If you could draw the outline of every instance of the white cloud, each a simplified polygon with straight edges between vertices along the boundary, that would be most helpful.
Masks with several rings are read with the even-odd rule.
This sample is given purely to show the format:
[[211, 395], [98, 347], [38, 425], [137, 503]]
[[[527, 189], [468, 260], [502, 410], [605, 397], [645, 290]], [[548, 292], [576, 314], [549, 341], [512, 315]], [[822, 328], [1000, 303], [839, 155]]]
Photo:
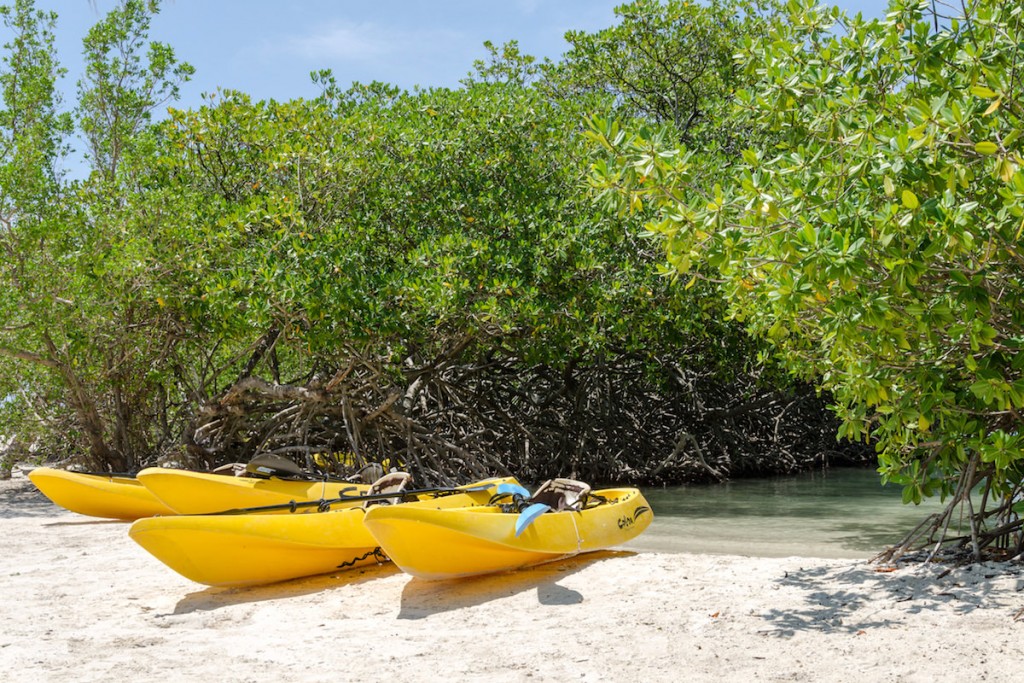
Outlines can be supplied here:
[[373, 23], [333, 22], [315, 29], [306, 35], [291, 36], [280, 46], [280, 50], [310, 60], [332, 60], [355, 61], [429, 53], [448, 48], [462, 39], [458, 32], [442, 29], [425, 28], [418, 30], [397, 29], [393, 27], [386, 27]]
[[542, 4], [542, 0], [516, 0], [516, 5], [522, 13], [529, 15], [533, 15]]
[[282, 46], [285, 51], [310, 59], [358, 59], [379, 56], [388, 52], [391, 48], [392, 40], [373, 24], [335, 24], [319, 27], [309, 34], [289, 37]]

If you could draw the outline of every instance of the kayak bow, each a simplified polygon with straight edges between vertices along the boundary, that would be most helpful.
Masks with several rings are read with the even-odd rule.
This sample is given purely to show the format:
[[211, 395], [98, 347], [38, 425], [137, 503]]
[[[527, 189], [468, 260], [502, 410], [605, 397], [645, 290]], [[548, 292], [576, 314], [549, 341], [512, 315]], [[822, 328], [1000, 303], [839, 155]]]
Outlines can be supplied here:
[[135, 478], [129, 476], [83, 473], [44, 467], [38, 467], [29, 472], [28, 477], [37, 488], [55, 504], [70, 511], [89, 516], [129, 521], [154, 515], [171, 515], [175, 512], [159, 500]]

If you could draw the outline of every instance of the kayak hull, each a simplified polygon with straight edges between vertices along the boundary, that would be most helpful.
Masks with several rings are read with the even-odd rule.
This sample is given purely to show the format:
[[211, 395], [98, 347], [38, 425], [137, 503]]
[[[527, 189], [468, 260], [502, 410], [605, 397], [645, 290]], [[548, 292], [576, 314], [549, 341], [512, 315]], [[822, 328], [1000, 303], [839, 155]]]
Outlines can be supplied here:
[[79, 514], [95, 517], [130, 521], [155, 515], [171, 515], [175, 512], [157, 498], [135, 478], [120, 476], [81, 473], [45, 467], [38, 467], [29, 472], [28, 477], [37, 488], [56, 505]]
[[267, 506], [334, 498], [340, 495], [363, 495], [369, 489], [369, 485], [344, 482], [307, 481], [286, 480], [273, 477], [267, 479], [197, 472], [170, 468], [145, 468], [137, 474], [138, 479], [156, 498], [178, 514], [207, 514], [233, 509]]
[[417, 577], [434, 580], [455, 578], [517, 569], [578, 554], [617, 546], [637, 536], [647, 528], [653, 517], [649, 504], [639, 490], [628, 488], [595, 491], [592, 495], [603, 497], [608, 502], [580, 511], [548, 512], [537, 517], [516, 536], [517, 514], [503, 512], [496, 506], [459, 509], [433, 509], [420, 506], [398, 506], [372, 509], [367, 512], [364, 523], [384, 551], [403, 571]]
[[374, 555], [378, 545], [362, 524], [364, 512], [361, 508], [348, 508], [323, 513], [275, 515], [201, 515], [152, 518], [137, 520], [128, 532], [131, 538], [163, 563], [190, 580], [212, 586], [241, 586], [268, 583], [324, 573], [379, 561]]
[[[190, 515], [142, 519], [134, 523], [129, 531], [130, 537], [147, 551], [179, 574], [195, 582], [213, 586], [242, 586], [263, 584], [322, 574], [384, 561], [377, 542], [362, 522], [367, 510], [347, 501], [342, 508], [304, 514], [260, 514]], [[486, 487], [479, 490], [467, 491], [393, 506], [461, 507], [486, 504], [498, 483], [515, 481], [511, 479], [496, 479], [469, 485], [463, 488]]]

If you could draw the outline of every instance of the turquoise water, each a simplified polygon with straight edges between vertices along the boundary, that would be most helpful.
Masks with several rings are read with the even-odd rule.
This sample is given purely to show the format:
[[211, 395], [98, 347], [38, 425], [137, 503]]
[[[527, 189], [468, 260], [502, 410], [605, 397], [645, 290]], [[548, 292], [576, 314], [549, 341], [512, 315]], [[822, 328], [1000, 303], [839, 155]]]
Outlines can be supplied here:
[[718, 485], [697, 485], [643, 490], [655, 513], [655, 520], [646, 532], [625, 547], [636, 549], [675, 552], [717, 553], [769, 557], [796, 556], [839, 558], [869, 558], [887, 546], [897, 542], [926, 516], [942, 507], [936, 499], [917, 506], [902, 504], [899, 486], [882, 486], [878, 474], [872, 469], [842, 468], [778, 478], [736, 481]]

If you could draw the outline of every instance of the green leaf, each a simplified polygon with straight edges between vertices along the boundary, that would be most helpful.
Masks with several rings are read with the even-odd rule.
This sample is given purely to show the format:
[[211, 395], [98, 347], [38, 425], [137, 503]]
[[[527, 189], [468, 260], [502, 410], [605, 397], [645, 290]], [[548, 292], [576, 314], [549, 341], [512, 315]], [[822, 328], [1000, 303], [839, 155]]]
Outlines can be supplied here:
[[895, 193], [895, 186], [890, 176], [886, 175], [883, 180], [884, 189], [886, 196], [893, 196]]
[[999, 150], [998, 146], [995, 142], [987, 141], [983, 141], [975, 144], [975, 149], [978, 153], [988, 155], [994, 154]]
[[917, 209], [920, 205], [917, 197], [911, 190], [903, 190], [902, 195], [902, 202], [905, 207], [912, 210]]

